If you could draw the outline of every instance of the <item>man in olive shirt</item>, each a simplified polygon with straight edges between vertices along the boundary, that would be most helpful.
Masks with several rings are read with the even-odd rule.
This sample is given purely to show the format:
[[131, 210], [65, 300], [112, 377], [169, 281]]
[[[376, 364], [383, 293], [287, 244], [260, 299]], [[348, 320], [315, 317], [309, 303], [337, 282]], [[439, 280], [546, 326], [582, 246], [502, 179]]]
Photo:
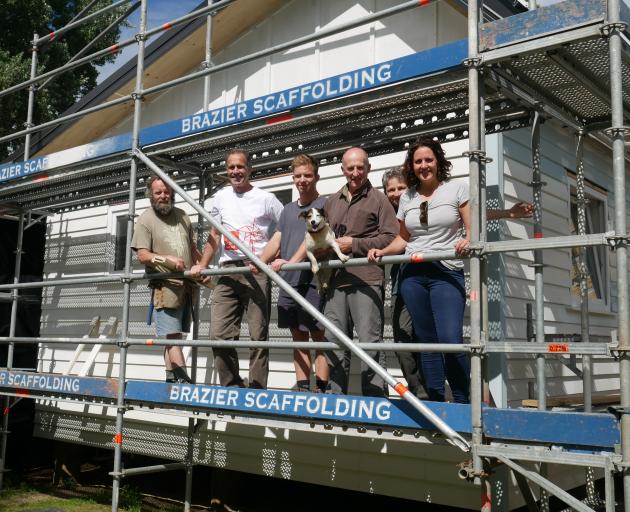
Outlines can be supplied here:
[[[194, 242], [191, 220], [184, 211], [173, 206], [174, 199], [172, 190], [158, 177], [152, 176], [147, 182], [147, 192], [152, 206], [144, 211], [137, 220], [131, 247], [137, 252], [138, 260], [151, 271], [163, 272], [184, 271], [199, 261], [201, 256]], [[152, 298], [156, 323], [156, 334], [158, 338], [175, 339], [182, 339], [183, 333], [189, 331], [192, 308], [193, 285], [190, 281], [179, 279], [156, 279], [150, 281], [149, 285], [153, 290]], [[177, 346], [166, 346], [164, 353], [167, 382], [192, 382], [186, 372], [186, 367], [181, 347]]]
[[[361, 148], [354, 147], [345, 152], [342, 159], [342, 171], [347, 182], [340, 191], [328, 198], [325, 209], [329, 224], [335, 233], [340, 250], [355, 257], [365, 257], [369, 249], [386, 247], [398, 234], [399, 226], [393, 207], [383, 193], [373, 188], [368, 178], [370, 166], [366, 152]], [[355, 329], [360, 343], [371, 343], [382, 342], [384, 317], [384, 270], [380, 265], [341, 268], [331, 280], [330, 291], [324, 309], [325, 316], [351, 338]], [[327, 353], [331, 371], [327, 392], [347, 394], [351, 352], [344, 350], [335, 350]], [[368, 396], [385, 396], [387, 391], [383, 379], [362, 362], [361, 367], [362, 393]], [[385, 353], [381, 351], [368, 351], [369, 355], [375, 359], [381, 366], [385, 366]], [[327, 328], [325, 338], [329, 341], [338, 341]]]

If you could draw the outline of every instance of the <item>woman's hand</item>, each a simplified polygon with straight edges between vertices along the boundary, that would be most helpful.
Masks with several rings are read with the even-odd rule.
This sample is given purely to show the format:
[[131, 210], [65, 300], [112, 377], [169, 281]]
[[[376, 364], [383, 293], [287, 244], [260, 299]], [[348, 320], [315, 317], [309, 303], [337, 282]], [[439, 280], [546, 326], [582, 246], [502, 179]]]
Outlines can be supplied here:
[[469, 253], [469, 249], [470, 241], [466, 238], [464, 238], [457, 241], [454, 246], [456, 254], [459, 256], [465, 256]]
[[367, 255], [368, 261], [375, 263], [380, 257], [384, 255], [384, 251], [381, 249], [377, 249], [373, 248], [368, 251]]

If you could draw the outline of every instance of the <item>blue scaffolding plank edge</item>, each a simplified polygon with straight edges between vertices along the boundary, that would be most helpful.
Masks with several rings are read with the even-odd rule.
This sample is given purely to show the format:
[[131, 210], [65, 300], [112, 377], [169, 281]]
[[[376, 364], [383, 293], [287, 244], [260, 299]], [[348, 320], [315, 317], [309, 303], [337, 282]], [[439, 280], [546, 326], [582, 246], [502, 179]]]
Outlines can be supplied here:
[[53, 395], [64, 395], [80, 397], [109, 398], [116, 398], [118, 391], [118, 379], [111, 378], [83, 377], [45, 373], [25, 372], [16, 372], [8, 370], [0, 370], [0, 389], [9, 389], [17, 394], [27, 396], [32, 394]]
[[[480, 51], [488, 51], [503, 46], [566, 30], [590, 23], [600, 22], [606, 19], [606, 0], [568, 0], [567, 1], [518, 14], [481, 25], [479, 35], [479, 45]], [[624, 16], [625, 10], [622, 9], [621, 15]]]
[[[140, 131], [140, 145], [145, 146], [168, 142], [194, 135], [266, 117], [282, 115], [280, 119], [270, 118], [270, 122], [286, 119], [284, 115], [297, 109], [408, 80], [451, 70], [461, 65], [467, 54], [467, 41], [460, 40], [454, 42], [362, 68], [244, 101], [145, 128]], [[131, 150], [131, 134], [127, 133], [29, 160], [0, 165], [0, 184], [26, 177], [38, 180], [47, 172], [60, 167], [123, 153]]]
[[[434, 430], [433, 426], [404, 400], [348, 395], [302, 393], [290, 391], [230, 388], [201, 384], [174, 384], [152, 381], [130, 380], [125, 384], [125, 400], [133, 403], [154, 404], [160, 407], [178, 407], [200, 410], [230, 411], [248, 415], [260, 415], [348, 423], [395, 429]], [[613, 415], [605, 413], [591, 414], [575, 412], [536, 411], [525, 409], [498, 409], [485, 407], [483, 411], [484, 436], [496, 440], [514, 440], [570, 447], [584, 447], [611, 450], [620, 442], [619, 423]], [[116, 399], [118, 390], [118, 380], [112, 378], [82, 377], [54, 374], [0, 370], [0, 389], [9, 390], [17, 394], [36, 397], [61, 395], [88, 398], [101, 398]], [[424, 401], [429, 408], [456, 431], [466, 434], [471, 433], [471, 410], [469, 405]]]
[[[246, 414], [258, 414], [332, 421], [392, 428], [419, 429], [433, 429], [432, 425], [405, 401], [362, 396], [306, 393], [288, 391], [230, 388], [206, 385], [172, 384], [147, 381], [129, 381], [126, 386], [125, 398], [131, 402], [146, 403], [203, 409], [230, 411]], [[469, 405], [427, 402], [428, 406], [442, 419], [459, 432], [470, 432], [471, 418]]]
[[483, 415], [484, 434], [488, 437], [504, 440], [515, 440], [569, 446], [598, 447], [611, 451], [620, 441], [620, 432], [619, 423], [613, 415], [606, 413], [592, 413], [541, 411], [522, 409], [506, 409], [484, 408]]

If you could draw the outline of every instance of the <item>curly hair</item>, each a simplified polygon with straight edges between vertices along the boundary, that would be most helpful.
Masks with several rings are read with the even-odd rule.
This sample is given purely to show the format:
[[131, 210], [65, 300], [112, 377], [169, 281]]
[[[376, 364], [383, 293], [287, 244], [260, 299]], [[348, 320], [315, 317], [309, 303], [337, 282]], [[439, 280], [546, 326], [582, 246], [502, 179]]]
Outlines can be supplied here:
[[451, 162], [446, 159], [444, 151], [440, 143], [432, 138], [421, 138], [409, 147], [403, 165], [403, 174], [409, 188], [416, 188], [420, 183], [413, 169], [413, 161], [416, 150], [421, 147], [426, 147], [432, 150], [437, 160], [437, 178], [440, 183], [450, 180]]

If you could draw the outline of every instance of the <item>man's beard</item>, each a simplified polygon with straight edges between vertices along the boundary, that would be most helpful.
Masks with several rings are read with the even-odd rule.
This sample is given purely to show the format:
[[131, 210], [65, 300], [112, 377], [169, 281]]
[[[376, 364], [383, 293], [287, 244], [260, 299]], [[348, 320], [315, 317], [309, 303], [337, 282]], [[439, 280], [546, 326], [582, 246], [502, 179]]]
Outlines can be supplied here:
[[173, 208], [173, 199], [166, 204], [162, 203], [158, 203], [158, 201], [151, 197], [150, 200], [151, 205], [156, 213], [163, 216], [169, 215]]

